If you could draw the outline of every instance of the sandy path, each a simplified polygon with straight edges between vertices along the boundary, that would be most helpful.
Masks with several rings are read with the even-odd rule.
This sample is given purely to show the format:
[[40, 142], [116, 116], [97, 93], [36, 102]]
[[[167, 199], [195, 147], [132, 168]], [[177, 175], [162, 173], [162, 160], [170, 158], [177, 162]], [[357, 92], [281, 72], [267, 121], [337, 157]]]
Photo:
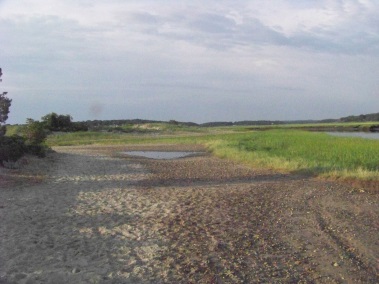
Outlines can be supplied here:
[[[3, 182], [0, 191], [0, 283], [263, 283], [377, 283], [379, 246], [378, 238], [379, 220], [378, 195], [333, 183], [264, 171], [258, 171], [208, 156], [188, 158], [172, 161], [157, 161], [133, 158], [120, 158], [114, 155], [116, 147], [60, 147], [49, 159], [33, 161], [17, 174], [18, 178], [27, 176], [28, 182], [17, 183]], [[32, 178], [46, 173], [44, 181], [38, 183]], [[0, 175], [4, 179], [9, 172], [3, 170]]]

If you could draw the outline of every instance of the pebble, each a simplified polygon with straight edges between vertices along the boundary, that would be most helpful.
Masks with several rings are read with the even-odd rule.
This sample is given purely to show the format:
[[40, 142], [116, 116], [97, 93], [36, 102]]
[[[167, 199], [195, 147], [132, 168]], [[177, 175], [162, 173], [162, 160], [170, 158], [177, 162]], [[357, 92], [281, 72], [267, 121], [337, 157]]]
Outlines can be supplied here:
[[81, 270], [78, 268], [74, 268], [72, 271], [73, 274], [79, 273]]

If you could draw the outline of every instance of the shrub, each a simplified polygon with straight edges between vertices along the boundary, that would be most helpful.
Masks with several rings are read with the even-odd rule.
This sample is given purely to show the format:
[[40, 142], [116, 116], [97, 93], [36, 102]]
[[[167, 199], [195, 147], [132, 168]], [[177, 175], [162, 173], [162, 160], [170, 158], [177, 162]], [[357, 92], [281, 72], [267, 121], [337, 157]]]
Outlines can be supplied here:
[[43, 144], [47, 136], [47, 135], [44, 123], [36, 121], [32, 119], [27, 119], [27, 124], [23, 130], [23, 133], [25, 138], [25, 142], [26, 148], [25, 152], [40, 157], [45, 157], [46, 155], [46, 148]]
[[[8, 118], [9, 110], [12, 100], [7, 97], [7, 92], [4, 92], [0, 94], [0, 136], [4, 136], [6, 131], [5, 123]], [[1, 71], [0, 72], [0, 77], [1, 75]]]
[[43, 145], [26, 145], [25, 148], [25, 153], [26, 153], [37, 156], [38, 157], [42, 158], [46, 156], [47, 147]]
[[18, 136], [14, 135], [16, 136], [9, 136], [11, 137], [4, 136], [0, 137], [0, 164], [3, 165], [3, 162], [14, 162], [16, 161], [23, 156], [26, 151], [25, 140], [23, 137]]
[[43, 123], [41, 122], [35, 121], [32, 119], [27, 119], [27, 124], [24, 129], [23, 132], [24, 136], [26, 139], [26, 144], [29, 145], [38, 145], [42, 144], [45, 140], [47, 136], [47, 134]]

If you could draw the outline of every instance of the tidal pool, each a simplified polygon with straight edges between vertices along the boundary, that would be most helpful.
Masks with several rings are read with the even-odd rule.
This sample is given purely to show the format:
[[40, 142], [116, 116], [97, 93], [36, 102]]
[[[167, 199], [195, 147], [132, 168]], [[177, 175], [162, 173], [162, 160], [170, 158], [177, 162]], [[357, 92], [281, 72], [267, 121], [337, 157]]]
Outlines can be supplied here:
[[190, 156], [198, 154], [202, 154], [199, 152], [175, 152], [155, 151], [124, 151], [126, 152], [122, 152], [122, 154], [137, 156], [153, 159], [176, 159]]

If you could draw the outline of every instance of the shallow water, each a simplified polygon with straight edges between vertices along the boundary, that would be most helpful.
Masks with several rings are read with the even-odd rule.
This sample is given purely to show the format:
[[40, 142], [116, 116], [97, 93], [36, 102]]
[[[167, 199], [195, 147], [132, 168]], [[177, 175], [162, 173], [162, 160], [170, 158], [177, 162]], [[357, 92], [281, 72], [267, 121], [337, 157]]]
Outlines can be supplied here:
[[139, 156], [152, 159], [176, 159], [190, 156], [195, 154], [199, 154], [199, 152], [173, 152], [155, 151], [127, 151], [121, 153], [124, 154], [135, 156]]
[[326, 132], [329, 134], [334, 136], [345, 137], [356, 137], [370, 139], [379, 139], [379, 133], [367, 132]]

